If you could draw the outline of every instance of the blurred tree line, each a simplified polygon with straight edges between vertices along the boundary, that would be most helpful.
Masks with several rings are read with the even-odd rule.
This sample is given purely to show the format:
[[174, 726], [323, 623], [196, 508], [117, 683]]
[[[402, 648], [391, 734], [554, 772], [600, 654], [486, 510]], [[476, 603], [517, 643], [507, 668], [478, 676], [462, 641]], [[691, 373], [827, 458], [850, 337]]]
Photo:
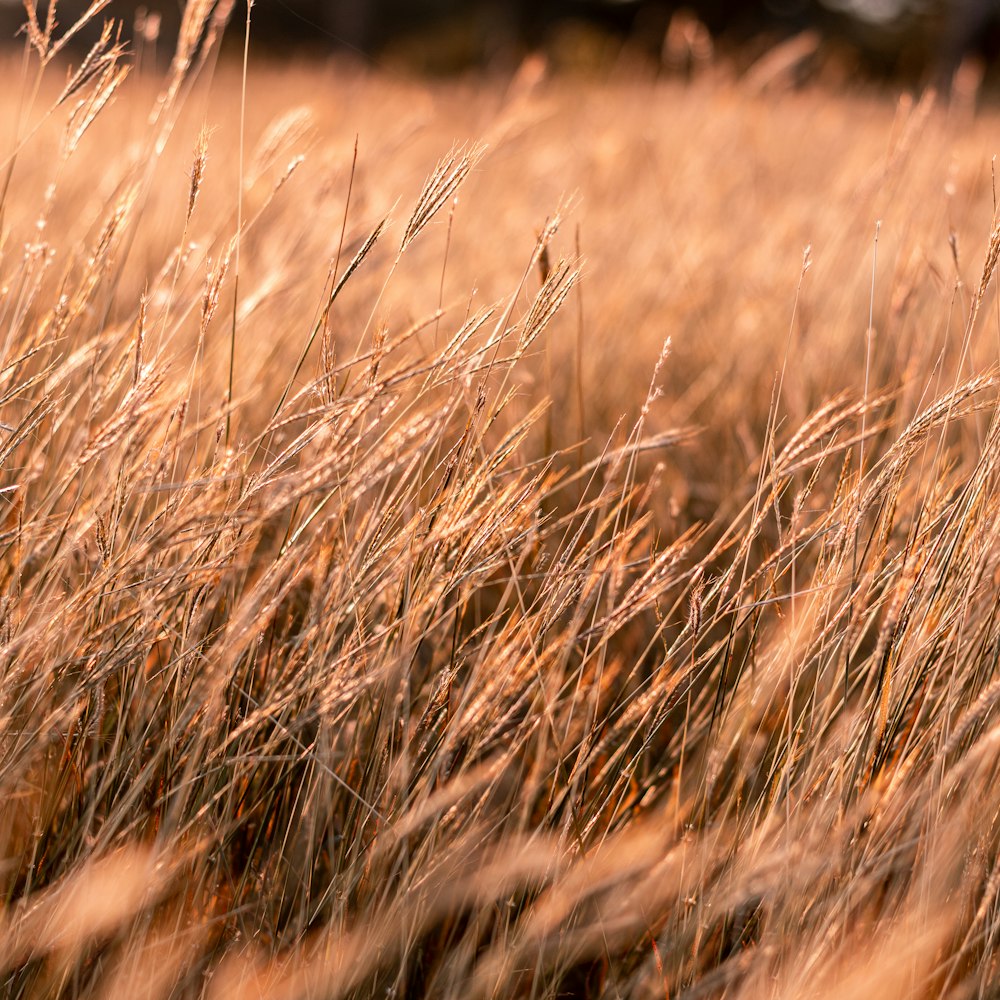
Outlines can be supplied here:
[[[352, 53], [359, 58], [383, 58], [387, 53], [422, 70], [447, 72], [472, 66], [515, 62], [529, 50], [553, 49], [585, 63], [619, 50], [662, 63], [672, 24], [699, 25], [715, 48], [738, 60], [750, 61], [780, 40], [808, 32], [861, 71], [912, 78], [951, 71], [970, 50], [993, 56], [1000, 48], [1000, 0], [680, 0], [340, 0], [255, 0], [252, 10], [253, 45], [275, 54], [303, 50]], [[167, 52], [180, 20], [183, 0], [112, 0], [107, 12], [128, 24], [157, 25], [159, 51]], [[1, 34], [12, 39], [24, 17], [20, 0], [0, 0]], [[86, 8], [88, 0], [58, 0], [59, 20], [66, 24]], [[233, 20], [243, 22], [246, 0], [237, 0]], [[38, 0], [42, 12], [48, 0]]]

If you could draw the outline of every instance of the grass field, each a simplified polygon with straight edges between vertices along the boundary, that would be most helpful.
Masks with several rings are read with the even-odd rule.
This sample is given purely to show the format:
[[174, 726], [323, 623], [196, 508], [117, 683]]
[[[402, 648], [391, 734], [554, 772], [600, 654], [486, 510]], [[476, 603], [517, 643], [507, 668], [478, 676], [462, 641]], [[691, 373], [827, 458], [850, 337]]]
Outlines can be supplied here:
[[193, 45], [210, 4], [194, 3], [171, 71], [121, 56], [112, 37], [73, 70], [39, 24], [27, 55], [6, 56], [0, 114], [0, 456], [0, 980], [4, 997], [439, 998], [994, 997], [1000, 995], [1000, 411], [1000, 314], [993, 275], [1000, 253], [993, 176], [999, 117], [873, 91], [759, 92], [718, 68], [691, 84], [620, 69], [602, 83], [525, 64], [517, 76], [433, 82], [337, 65], [233, 64]]

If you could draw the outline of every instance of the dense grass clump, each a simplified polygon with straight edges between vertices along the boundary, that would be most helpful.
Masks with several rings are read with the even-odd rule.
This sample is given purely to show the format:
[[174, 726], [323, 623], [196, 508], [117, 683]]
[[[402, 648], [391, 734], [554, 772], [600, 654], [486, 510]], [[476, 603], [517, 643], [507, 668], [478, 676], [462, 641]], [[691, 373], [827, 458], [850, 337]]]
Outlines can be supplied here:
[[997, 123], [910, 101], [815, 91], [761, 98], [718, 70], [691, 86], [639, 79], [546, 81], [534, 62], [514, 79], [424, 84], [334, 67], [215, 67], [225, 9], [192, 1], [167, 76], [138, 47], [129, 76], [115, 27], [67, 71], [64, 26], [31, 18], [23, 57], [8, 60], [0, 256], [0, 853], [2, 994], [12, 997], [605, 997], [996, 996], [1000, 926], [1000, 552], [997, 261], [988, 140]]

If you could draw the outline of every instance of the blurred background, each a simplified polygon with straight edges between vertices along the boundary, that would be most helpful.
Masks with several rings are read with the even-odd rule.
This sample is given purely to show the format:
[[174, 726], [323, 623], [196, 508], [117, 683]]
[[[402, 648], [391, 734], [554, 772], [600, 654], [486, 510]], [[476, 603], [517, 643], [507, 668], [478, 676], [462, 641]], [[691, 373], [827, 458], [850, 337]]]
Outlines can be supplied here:
[[[721, 57], [742, 72], [764, 57], [798, 63], [811, 76], [890, 78], [909, 83], [946, 84], [964, 59], [973, 61], [989, 82], [993, 74], [986, 71], [1000, 49], [1000, 0], [685, 0], [684, 4], [661, 0], [256, 0], [252, 13], [254, 52], [276, 56], [342, 54], [363, 61], [423, 72], [448, 74], [473, 68], [510, 68], [530, 52], [544, 52], [556, 67], [601, 70], [620, 65], [644, 66], [655, 72], [694, 73], [702, 63]], [[113, 0], [107, 12], [126, 22], [166, 59], [183, 10], [181, 0], [151, 0], [147, 4]], [[0, 0], [0, 32], [13, 43], [25, 15], [21, 0]], [[60, 0], [59, 21], [65, 25], [88, 5], [82, 0]], [[244, 0], [237, 0], [232, 19], [244, 22]], [[39, 13], [44, 14], [47, 0], [39, 0]]]

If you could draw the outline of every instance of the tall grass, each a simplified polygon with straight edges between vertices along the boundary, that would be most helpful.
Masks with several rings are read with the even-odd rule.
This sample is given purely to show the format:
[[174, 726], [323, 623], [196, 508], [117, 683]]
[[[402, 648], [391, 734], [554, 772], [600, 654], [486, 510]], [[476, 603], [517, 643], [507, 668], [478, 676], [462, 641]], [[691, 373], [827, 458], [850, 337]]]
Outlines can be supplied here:
[[226, 10], [191, 2], [171, 69], [127, 74], [115, 28], [64, 77], [59, 24], [32, 16], [25, 56], [4, 64], [20, 95], [0, 105], [8, 135], [0, 273], [0, 659], [1, 977], [9, 997], [605, 997], [994, 996], [998, 991], [1000, 592], [995, 268], [1000, 254], [987, 152], [995, 113], [970, 121], [924, 103], [814, 92], [762, 100], [719, 73], [686, 89], [666, 81], [541, 81], [531, 65], [515, 80], [430, 85], [333, 69], [251, 67], [242, 121], [240, 71], [213, 63]]

